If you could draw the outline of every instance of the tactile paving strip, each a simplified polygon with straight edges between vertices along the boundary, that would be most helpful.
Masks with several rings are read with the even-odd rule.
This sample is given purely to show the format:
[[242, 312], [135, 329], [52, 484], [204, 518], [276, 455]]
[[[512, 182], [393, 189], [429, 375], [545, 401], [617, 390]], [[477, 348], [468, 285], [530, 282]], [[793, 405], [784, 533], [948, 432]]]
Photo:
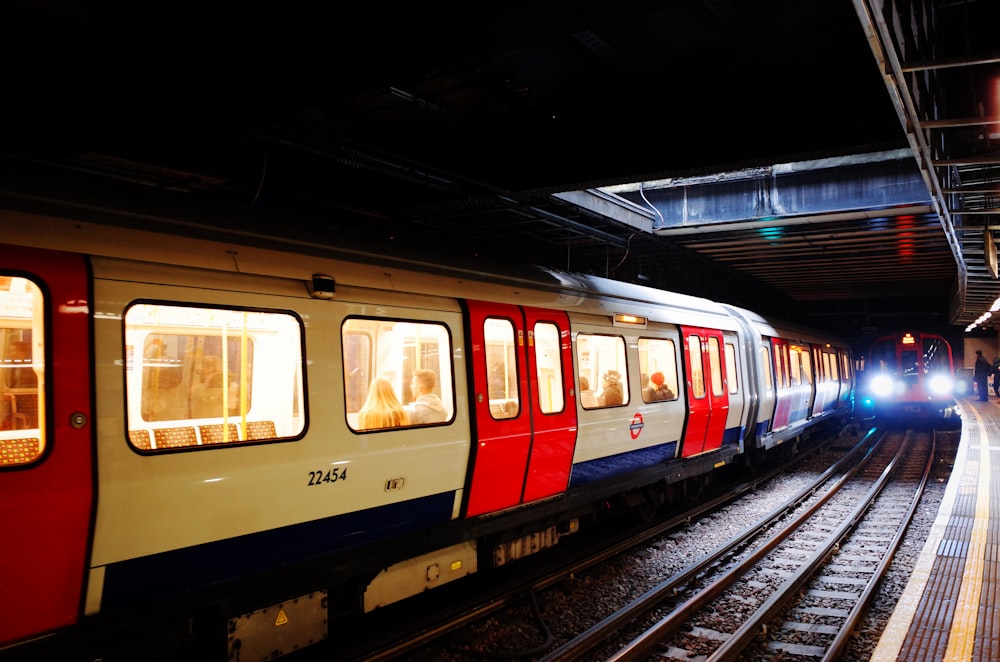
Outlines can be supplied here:
[[952, 660], [993, 661], [1000, 650], [1000, 613], [996, 606], [1000, 568], [1000, 444], [1000, 410], [993, 402], [976, 406], [965, 402], [962, 439], [953, 474], [936, 522], [905, 593], [899, 603], [871, 660], [882, 662], [897, 660], [906, 662]]

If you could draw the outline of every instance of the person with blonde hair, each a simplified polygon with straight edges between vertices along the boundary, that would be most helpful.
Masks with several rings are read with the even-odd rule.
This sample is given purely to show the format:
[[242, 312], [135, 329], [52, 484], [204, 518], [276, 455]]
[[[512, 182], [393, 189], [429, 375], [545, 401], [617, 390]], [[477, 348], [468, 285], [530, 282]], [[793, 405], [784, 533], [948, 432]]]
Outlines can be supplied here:
[[366, 430], [398, 427], [410, 425], [410, 418], [394, 391], [392, 384], [388, 379], [377, 377], [371, 382], [366, 400], [358, 413], [358, 429]]

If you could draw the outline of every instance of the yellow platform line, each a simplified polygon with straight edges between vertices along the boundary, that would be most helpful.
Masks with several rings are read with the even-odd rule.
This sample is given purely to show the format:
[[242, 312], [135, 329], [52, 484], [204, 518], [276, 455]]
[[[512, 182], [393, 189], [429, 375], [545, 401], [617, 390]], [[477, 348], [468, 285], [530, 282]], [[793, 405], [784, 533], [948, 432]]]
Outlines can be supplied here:
[[[988, 534], [990, 511], [990, 496], [991, 456], [990, 441], [983, 429], [980, 435], [979, 474], [976, 503], [976, 514], [964, 569], [962, 581], [944, 660], [948, 662], [959, 662], [971, 660], [975, 639], [985, 563], [986, 545]], [[977, 424], [981, 425], [981, 421], [977, 415]]]
[[[911, 626], [937, 558], [937, 553], [951, 517], [952, 510], [962, 481], [952, 478], [948, 483], [937, 515], [907, 584], [882, 634], [869, 662], [896, 662]], [[956, 455], [955, 466], [966, 467], [969, 443], [964, 424], [963, 431]], [[957, 402], [963, 421], [968, 424], [968, 415], [976, 412], [971, 407], [966, 408]], [[976, 414], [977, 424], [981, 422]]]

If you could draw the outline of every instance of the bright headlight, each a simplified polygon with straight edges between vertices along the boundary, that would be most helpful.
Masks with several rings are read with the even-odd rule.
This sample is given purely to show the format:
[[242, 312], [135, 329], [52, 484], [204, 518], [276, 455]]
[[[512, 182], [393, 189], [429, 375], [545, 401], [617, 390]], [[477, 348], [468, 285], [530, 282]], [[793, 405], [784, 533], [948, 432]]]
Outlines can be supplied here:
[[883, 375], [881, 375], [874, 378], [871, 383], [871, 389], [874, 394], [880, 396], [888, 396], [892, 394], [893, 388], [893, 381], [891, 377]]
[[953, 389], [953, 384], [951, 379], [944, 375], [934, 375], [929, 382], [929, 388], [930, 392], [936, 395], [947, 395], [951, 393]]

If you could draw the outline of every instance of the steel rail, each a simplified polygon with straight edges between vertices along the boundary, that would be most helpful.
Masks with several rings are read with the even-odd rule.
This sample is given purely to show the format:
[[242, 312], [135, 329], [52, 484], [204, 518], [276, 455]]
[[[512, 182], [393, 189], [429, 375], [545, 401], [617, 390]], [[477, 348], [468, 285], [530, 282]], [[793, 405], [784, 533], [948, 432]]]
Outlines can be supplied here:
[[917, 509], [921, 498], [925, 491], [929, 476], [932, 470], [936, 453], [936, 433], [931, 446], [921, 479], [901, 524], [891, 542], [887, 552], [877, 566], [871, 580], [866, 586], [841, 629], [823, 657], [822, 662], [834, 662], [840, 658], [867, 607], [888, 570], [900, 546]]
[[651, 589], [635, 600], [538, 660], [538, 662], [567, 662], [578, 658], [595, 647], [599, 643], [619, 630], [626, 623], [649, 611], [665, 600], [674, 596], [677, 589], [713, 565], [720, 559], [736, 550], [799, 505], [870, 444], [858, 466], [862, 465], [882, 439], [875, 439], [878, 432], [877, 428], [871, 428], [854, 447], [813, 481], [782, 505], [766, 515], [739, 534], [702, 557], [697, 561]]
[[[872, 458], [874, 451], [879, 448], [885, 437], [881, 437], [878, 443], [869, 448], [863, 458], [840, 478], [818, 499], [792, 521], [724, 574], [675, 609], [611, 656], [607, 658], [607, 662], [625, 662], [647, 658], [663, 640], [679, 631], [697, 612], [720, 596], [803, 525], [865, 467]], [[728, 641], [744, 635], [745, 631], [742, 627]], [[752, 638], [757, 632], [753, 630], [746, 630]]]

